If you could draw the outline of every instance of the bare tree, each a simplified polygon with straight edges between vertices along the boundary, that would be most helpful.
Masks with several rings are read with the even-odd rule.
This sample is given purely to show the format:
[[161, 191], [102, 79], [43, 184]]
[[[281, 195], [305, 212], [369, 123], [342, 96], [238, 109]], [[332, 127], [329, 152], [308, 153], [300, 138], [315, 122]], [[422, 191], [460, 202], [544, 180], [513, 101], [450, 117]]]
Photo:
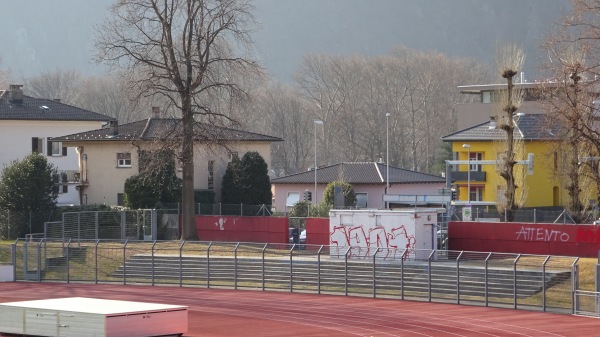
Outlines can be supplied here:
[[68, 70], [58, 69], [51, 72], [44, 72], [39, 75], [29, 79], [26, 81], [24, 89], [30, 95], [38, 98], [55, 99], [68, 104], [75, 104], [77, 101], [81, 92], [82, 76], [77, 70]]
[[[11, 74], [9, 70], [1, 69], [0, 70], [0, 91], [3, 90], [7, 90], [9, 86], [11, 79]], [[0, 57], [0, 64], [2, 63], [2, 59]]]
[[514, 78], [520, 71], [523, 65], [525, 56], [522, 49], [514, 45], [508, 45], [503, 47], [499, 50], [498, 63], [498, 69], [500, 76], [506, 80], [507, 84], [507, 88], [501, 96], [501, 110], [497, 118], [498, 128], [502, 129], [506, 134], [506, 145], [505, 150], [501, 159], [500, 176], [505, 180], [506, 188], [504, 193], [505, 198], [499, 208], [504, 209], [505, 217], [510, 223], [514, 218], [514, 214], [518, 206], [516, 202], [516, 192], [517, 186], [515, 177], [514, 166], [516, 165], [515, 154], [516, 153], [514, 132], [515, 130], [514, 115], [522, 101], [522, 92], [514, 87]]
[[253, 7], [249, 0], [120, 0], [110, 7], [111, 15], [97, 32], [96, 41], [96, 60], [124, 71], [131, 85], [138, 93], [139, 97], [159, 96], [168, 100], [181, 114], [182, 130], [179, 157], [183, 172], [182, 204], [183, 220], [182, 239], [189, 240], [198, 238], [195, 227], [193, 194], [194, 184], [194, 126], [197, 121], [208, 121], [214, 124], [222, 124], [228, 117], [213, 111], [202, 99], [216, 91], [224, 91], [232, 96], [245, 93], [239, 85], [222, 75], [226, 73], [246, 72], [256, 74], [260, 71], [256, 62], [251, 59], [252, 42], [249, 34], [254, 24]]
[[561, 163], [555, 169], [555, 174], [558, 179], [566, 182], [568, 198], [565, 206], [574, 220], [578, 222], [587, 220], [587, 207], [591, 205], [586, 201], [590, 199], [588, 186], [592, 183], [596, 188], [595, 204], [600, 201], [600, 173], [599, 169], [600, 143], [600, 126], [598, 122], [598, 107], [593, 103], [599, 96], [597, 76], [600, 65], [599, 53], [600, 45], [600, 1], [578, 0], [573, 2], [572, 12], [564, 16], [543, 46], [548, 56], [541, 66], [549, 80], [545, 87], [545, 93], [548, 98], [546, 104], [546, 112], [552, 116], [552, 120], [561, 126], [560, 141], [561, 157], [557, 156]]

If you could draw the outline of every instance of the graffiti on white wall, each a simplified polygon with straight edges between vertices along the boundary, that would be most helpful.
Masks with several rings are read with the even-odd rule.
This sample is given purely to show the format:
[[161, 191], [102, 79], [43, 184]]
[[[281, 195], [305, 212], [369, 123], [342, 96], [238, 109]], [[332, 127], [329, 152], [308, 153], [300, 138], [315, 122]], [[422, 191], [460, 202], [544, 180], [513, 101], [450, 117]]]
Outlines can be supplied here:
[[398, 254], [402, 254], [405, 250], [412, 251], [414, 250], [416, 240], [414, 234], [409, 234], [404, 225], [386, 227], [379, 225], [374, 227], [361, 225], [342, 225], [338, 226], [334, 226], [330, 236], [330, 242], [332, 246], [341, 247], [352, 247], [350, 254], [355, 257], [369, 257], [379, 248], [382, 253], [378, 253], [385, 258], [396, 258]]
[[558, 242], [568, 242], [570, 238], [568, 233], [559, 230], [555, 230], [537, 227], [528, 227], [522, 226], [520, 230], [515, 233], [516, 236], [516, 240], [531, 241]]

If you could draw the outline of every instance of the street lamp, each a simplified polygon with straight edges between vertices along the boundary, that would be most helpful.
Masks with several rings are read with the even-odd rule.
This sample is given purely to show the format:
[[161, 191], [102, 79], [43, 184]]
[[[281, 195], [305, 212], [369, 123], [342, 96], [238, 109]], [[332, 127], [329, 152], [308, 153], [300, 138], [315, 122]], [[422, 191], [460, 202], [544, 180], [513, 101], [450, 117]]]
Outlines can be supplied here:
[[323, 121], [321, 120], [314, 120], [314, 144], [315, 156], [314, 161], [315, 159], [314, 168], [314, 204], [317, 205], [317, 197], [318, 199], [317, 192], [317, 125], [323, 125]]
[[467, 190], [467, 205], [471, 204], [470, 203], [470, 170], [471, 172], [470, 163], [470, 148], [471, 148], [470, 144], [463, 144], [462, 147], [467, 149], [468, 150], [468, 154], [467, 163], [468, 161], [467, 170], [468, 168], [467, 175], [467, 183], [468, 181]]
[[[385, 194], [389, 194], [389, 118], [391, 114], [389, 113], [390, 112], [386, 113], [386, 167], [386, 185]], [[386, 209], [389, 209], [389, 202], [386, 201]]]

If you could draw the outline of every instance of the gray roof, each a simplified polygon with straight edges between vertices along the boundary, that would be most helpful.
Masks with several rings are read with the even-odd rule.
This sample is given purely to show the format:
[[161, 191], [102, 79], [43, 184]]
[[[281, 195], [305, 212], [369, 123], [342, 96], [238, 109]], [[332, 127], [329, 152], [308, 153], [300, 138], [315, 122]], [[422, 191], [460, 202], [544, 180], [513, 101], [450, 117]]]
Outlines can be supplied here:
[[0, 99], [0, 120], [44, 120], [67, 121], [100, 121], [107, 122], [114, 119], [108, 116], [97, 113], [70, 105], [62, 103], [56, 100], [34, 98], [29, 96], [23, 95], [23, 99], [22, 103], [12, 103], [7, 99]]
[[[181, 119], [167, 118], [149, 118], [147, 119], [121, 125], [94, 130], [53, 138], [54, 140], [66, 142], [71, 141], [111, 141], [134, 140], [155, 140], [172, 139], [181, 134], [182, 126]], [[270, 141], [268, 142], [282, 141], [281, 138], [229, 128], [221, 127], [204, 123], [196, 123], [194, 127], [195, 139], [199, 141]]]
[[[518, 114], [513, 117], [515, 127], [514, 139], [525, 140], [557, 140], [560, 136], [564, 129], [548, 116], [544, 114]], [[442, 137], [443, 141], [451, 142], [458, 141], [493, 141], [504, 140], [506, 137], [506, 132], [498, 128], [490, 129], [490, 122], [485, 122], [480, 124], [464, 129]]]
[[[369, 162], [347, 162], [323, 167], [317, 169], [317, 183], [326, 183], [341, 180], [350, 184], [385, 184], [387, 173], [387, 166], [385, 163]], [[390, 166], [390, 171], [389, 178], [391, 184], [431, 183], [441, 183], [445, 182], [445, 178], [439, 176], [408, 170], [396, 167]], [[299, 184], [314, 183], [315, 179], [315, 171], [312, 170], [277, 178], [270, 179], [273, 184]]]

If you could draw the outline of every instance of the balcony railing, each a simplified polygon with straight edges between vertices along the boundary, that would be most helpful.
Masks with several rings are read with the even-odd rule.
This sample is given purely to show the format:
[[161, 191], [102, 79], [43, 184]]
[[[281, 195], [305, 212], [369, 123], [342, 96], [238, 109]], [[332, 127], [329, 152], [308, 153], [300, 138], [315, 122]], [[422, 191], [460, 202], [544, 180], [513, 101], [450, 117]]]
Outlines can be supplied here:
[[82, 177], [81, 171], [77, 170], [61, 170], [56, 172], [58, 173], [52, 176], [55, 184], [59, 185], [72, 184], [81, 184], [86, 182], [81, 180], [81, 175]]
[[486, 182], [486, 172], [482, 171], [471, 171], [470, 174], [470, 178], [467, 171], [455, 171], [451, 173], [451, 180], [454, 181], [467, 181], [470, 179], [471, 182]]

